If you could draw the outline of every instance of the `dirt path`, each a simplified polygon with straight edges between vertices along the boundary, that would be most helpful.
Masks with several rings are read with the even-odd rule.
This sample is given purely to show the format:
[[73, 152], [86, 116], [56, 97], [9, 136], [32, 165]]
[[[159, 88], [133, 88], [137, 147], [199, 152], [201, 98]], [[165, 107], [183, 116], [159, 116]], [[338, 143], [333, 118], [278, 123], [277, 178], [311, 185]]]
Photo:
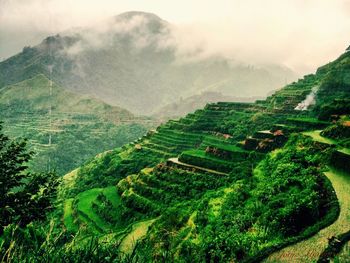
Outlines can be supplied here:
[[209, 169], [197, 166], [184, 163], [179, 161], [178, 158], [172, 158], [168, 159], [168, 161], [181, 166], [190, 168], [194, 168], [194, 169], [202, 171], [207, 172], [214, 174], [223, 175], [227, 175], [227, 173], [225, 173]]
[[148, 230], [150, 226], [154, 223], [155, 219], [151, 219], [153, 220], [149, 220], [137, 223], [134, 224], [130, 233], [125, 237], [121, 243], [119, 250], [124, 253], [127, 255], [131, 254], [138, 240], [142, 238], [146, 235]]
[[328, 243], [328, 238], [345, 232], [350, 229], [350, 174], [344, 174], [334, 170], [331, 170], [325, 173], [325, 174], [331, 181], [337, 195], [340, 205], [340, 214], [338, 219], [331, 225], [323, 229], [313, 236], [308, 239], [287, 247], [270, 255], [264, 262], [291, 262], [296, 263], [315, 262], [326, 247]]

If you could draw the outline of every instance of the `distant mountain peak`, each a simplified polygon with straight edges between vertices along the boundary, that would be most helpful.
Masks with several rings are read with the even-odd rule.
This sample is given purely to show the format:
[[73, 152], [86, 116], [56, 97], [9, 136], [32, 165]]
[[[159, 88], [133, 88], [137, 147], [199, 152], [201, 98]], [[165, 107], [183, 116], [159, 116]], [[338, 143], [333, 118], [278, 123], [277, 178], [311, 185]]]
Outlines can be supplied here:
[[139, 29], [146, 30], [152, 33], [158, 33], [166, 31], [167, 28], [170, 24], [166, 21], [162, 19], [158, 16], [152, 13], [143, 12], [137, 11], [130, 11], [128, 12], [122, 13], [118, 15], [113, 18], [116, 24], [120, 23], [127, 26], [124, 27], [127, 28], [131, 27], [131, 31], [134, 29]]
[[158, 16], [156, 14], [147, 12], [139, 11], [129, 11], [120, 14], [114, 17], [117, 19], [129, 19], [136, 16], [141, 16], [149, 19], [162, 21], [162, 19]]

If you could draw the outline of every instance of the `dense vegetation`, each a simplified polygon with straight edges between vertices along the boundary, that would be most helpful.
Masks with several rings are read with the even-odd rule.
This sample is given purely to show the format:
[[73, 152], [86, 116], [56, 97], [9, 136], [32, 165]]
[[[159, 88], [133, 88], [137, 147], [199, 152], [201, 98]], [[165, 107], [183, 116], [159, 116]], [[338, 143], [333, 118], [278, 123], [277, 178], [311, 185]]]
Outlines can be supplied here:
[[120, 146], [141, 137], [152, 124], [152, 121], [144, 118], [136, 118], [129, 112], [117, 107], [113, 107], [93, 98], [66, 91], [54, 83], [51, 84], [49, 79], [42, 75], [38, 75], [33, 78], [7, 87], [0, 92], [0, 105], [1, 119], [5, 124], [5, 130], [10, 136], [28, 138], [30, 145], [36, 154], [30, 164], [30, 168], [34, 171], [42, 171], [55, 170], [58, 174], [62, 175], [84, 163], [88, 159], [103, 151]]
[[[316, 246], [310, 258], [302, 258], [308, 262], [315, 262], [326, 247], [318, 244], [324, 243], [321, 229], [328, 229], [327, 234], [347, 238], [350, 225], [348, 219], [349, 184], [349, 179], [340, 180], [342, 188], [335, 184], [337, 178], [349, 177], [350, 150], [348, 144], [349, 115], [343, 102], [349, 98], [348, 77], [349, 53], [345, 53], [336, 61], [322, 68], [315, 74], [288, 85], [266, 99], [255, 103], [234, 103], [226, 102], [212, 103], [180, 119], [167, 122], [131, 143], [100, 154], [64, 176], [57, 190], [57, 198], [52, 211], [42, 221], [30, 219], [16, 231], [12, 231], [14, 225], [5, 223], [0, 245], [1, 251], [9, 261], [80, 261], [88, 258], [93, 262], [255, 262], [263, 260], [283, 248], [310, 238], [316, 233]], [[319, 94], [313, 103], [299, 111], [298, 106], [308, 95], [313, 93], [317, 86]], [[14, 242], [20, 236], [22, 240], [16, 246]], [[336, 75], [336, 85], [332, 80]], [[336, 224], [337, 228], [327, 228]]]
[[35, 220], [45, 219], [45, 213], [52, 209], [52, 202], [55, 195], [58, 183], [57, 176], [52, 173], [42, 174], [29, 172], [26, 165], [33, 153], [27, 150], [26, 140], [14, 141], [2, 133], [2, 125], [0, 125], [0, 188], [1, 192], [0, 217], [0, 233], [3, 235], [4, 227], [13, 224], [22, 227]]

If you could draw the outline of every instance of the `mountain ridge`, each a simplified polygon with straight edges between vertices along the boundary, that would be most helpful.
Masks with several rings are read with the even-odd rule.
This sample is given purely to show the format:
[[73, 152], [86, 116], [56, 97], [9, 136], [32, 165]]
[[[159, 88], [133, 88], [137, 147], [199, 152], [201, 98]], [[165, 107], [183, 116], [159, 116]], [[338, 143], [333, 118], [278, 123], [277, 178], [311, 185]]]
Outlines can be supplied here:
[[113, 21], [96, 28], [88, 28], [75, 32], [48, 37], [35, 47], [25, 47], [22, 52], [0, 63], [0, 88], [34, 76], [39, 73], [51, 78], [62, 87], [85, 94], [89, 94], [103, 100], [109, 104], [125, 108], [136, 114], [151, 114], [163, 106], [176, 101], [182, 97], [190, 97], [202, 91], [211, 91], [220, 92], [228, 96], [235, 96], [238, 90], [245, 90], [244, 96], [263, 96], [269, 91], [280, 86], [287, 80], [295, 79], [295, 74], [283, 67], [266, 66], [262, 68], [234, 64], [222, 57], [211, 57], [204, 59], [178, 63], [177, 41], [167, 23], [155, 15], [131, 12], [114, 17]]

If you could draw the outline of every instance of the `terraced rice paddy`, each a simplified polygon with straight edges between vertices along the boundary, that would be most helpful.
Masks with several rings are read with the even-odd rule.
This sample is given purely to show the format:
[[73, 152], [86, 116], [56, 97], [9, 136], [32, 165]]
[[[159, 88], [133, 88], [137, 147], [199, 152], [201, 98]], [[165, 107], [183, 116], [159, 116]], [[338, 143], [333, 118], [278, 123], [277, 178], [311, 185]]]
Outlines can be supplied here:
[[[128, 222], [122, 227], [130, 232], [123, 233], [119, 249], [126, 254], [130, 254], [133, 250], [137, 241], [142, 239], [146, 235], [149, 228], [160, 214], [161, 209], [177, 203], [189, 201], [189, 198], [199, 198], [205, 189], [217, 189], [222, 186], [214, 184], [218, 176], [225, 179], [229, 177], [229, 173], [238, 162], [246, 159], [250, 152], [246, 150], [230, 137], [216, 131], [217, 121], [228, 115], [230, 111], [234, 111], [243, 118], [248, 116], [251, 105], [245, 104], [239, 105], [233, 104], [210, 105], [204, 110], [198, 111], [177, 121], [171, 121], [161, 126], [151, 134], [147, 135], [128, 146], [127, 151], [121, 153], [120, 159], [128, 161], [133, 152], [147, 153], [157, 158], [162, 164], [153, 168], [148, 167], [127, 176], [118, 183], [117, 189], [113, 186], [106, 188], [94, 188], [81, 193], [73, 200], [67, 200], [64, 209], [64, 223], [67, 229], [86, 225], [91, 233], [105, 235], [111, 231], [118, 229], [118, 221], [113, 224], [106, 221], [92, 206], [101, 205], [98, 196], [102, 194], [112, 203], [114, 212], [118, 213], [118, 209], [122, 204], [124, 209], [132, 211], [133, 215], [140, 216], [144, 221]], [[221, 190], [220, 194], [209, 201], [209, 219], [214, 220], [220, 213], [220, 209], [227, 196], [234, 189], [226, 188]], [[185, 240], [194, 234], [196, 211], [191, 211], [191, 215], [179, 231], [179, 235]], [[303, 133], [319, 140], [328, 141], [320, 135], [320, 131]], [[192, 237], [194, 243], [198, 237]], [[180, 249], [181, 240], [177, 245]], [[205, 180], [201, 179], [205, 175]]]
[[329, 178], [334, 188], [340, 204], [340, 214], [338, 218], [334, 223], [318, 232], [317, 234], [308, 239], [295, 244], [270, 255], [265, 262], [296, 262], [294, 263], [316, 262], [320, 255], [328, 245], [328, 239], [334, 236], [344, 233], [346, 229], [350, 231], [350, 201], [349, 197], [350, 189], [350, 174], [347, 174], [331, 169], [324, 174]]
[[63, 222], [68, 231], [69, 230], [76, 231], [80, 227], [84, 225], [92, 226], [92, 231], [99, 234], [107, 232], [114, 227], [109, 223], [104, 220], [101, 216], [97, 214], [93, 208], [93, 204], [99, 205], [98, 196], [102, 193], [111, 203], [118, 213], [118, 207], [120, 204], [120, 198], [117, 194], [115, 186], [111, 186], [106, 188], [94, 188], [81, 193], [74, 198], [70, 198], [65, 200], [64, 205], [64, 209]]
[[331, 145], [336, 144], [336, 141], [322, 136], [319, 134], [323, 131], [321, 130], [314, 130], [316, 131], [303, 132], [304, 135], [309, 136], [315, 141]]
[[225, 173], [219, 172], [215, 170], [209, 169], [203, 167], [192, 165], [185, 163], [179, 161], [178, 158], [169, 158], [171, 159], [167, 160], [173, 164], [174, 164], [178, 167], [186, 169], [186, 168], [193, 169], [193, 170], [205, 172], [220, 175], [228, 175]]
[[303, 132], [304, 135], [312, 137], [313, 140], [319, 142], [326, 144], [332, 145], [336, 145], [338, 151], [339, 151], [348, 155], [350, 155], [350, 149], [339, 146], [337, 141], [333, 139], [327, 138], [321, 135], [322, 130], [315, 130], [317, 131]]
[[108, 230], [111, 226], [99, 217], [94, 211], [94, 209], [92, 209], [92, 205], [93, 201], [97, 199], [98, 194], [102, 193], [102, 188], [95, 188], [81, 193], [76, 197], [77, 203], [77, 212], [80, 220], [84, 222], [88, 225], [88, 224], [92, 224], [95, 229], [96, 230], [100, 232], [104, 232]]

